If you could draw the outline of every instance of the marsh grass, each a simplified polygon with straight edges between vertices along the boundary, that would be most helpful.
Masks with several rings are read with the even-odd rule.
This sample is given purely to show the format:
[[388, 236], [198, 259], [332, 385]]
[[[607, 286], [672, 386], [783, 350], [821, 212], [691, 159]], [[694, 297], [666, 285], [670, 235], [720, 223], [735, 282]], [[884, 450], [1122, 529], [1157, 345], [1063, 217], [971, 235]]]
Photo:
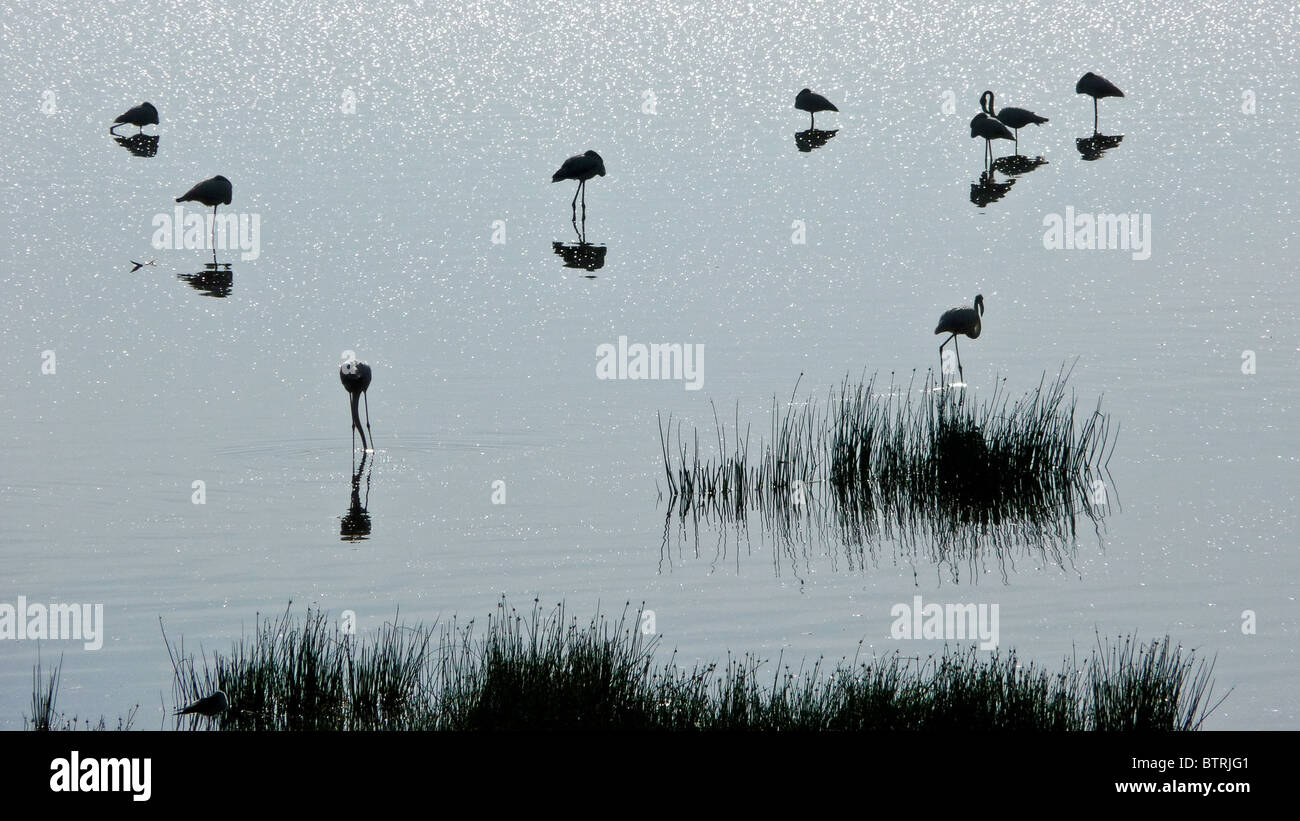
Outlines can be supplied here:
[[[59, 662], [46, 680], [43, 676], [39, 655], [33, 670], [33, 689], [30, 716], [24, 716], [24, 730], [43, 732], [60, 731], [107, 731], [110, 727], [107, 718], [101, 715], [97, 721], [61, 714], [56, 708], [58, 693], [61, 681], [63, 660], [61, 655]], [[139, 708], [138, 703], [128, 711], [127, 715], [118, 717], [115, 729], [119, 731], [131, 730]]]
[[[877, 385], [876, 376], [854, 383], [847, 378], [821, 403], [791, 399], [782, 409], [774, 399], [769, 437], [753, 446], [750, 426], [742, 433], [738, 410], [730, 434], [714, 412], [714, 448], [703, 447], [699, 429], [686, 433], [681, 422], [660, 417], [659, 431], [670, 515], [697, 520], [701, 515], [741, 523], [756, 511], [764, 526], [780, 534], [830, 521], [847, 543], [868, 543], [882, 538], [925, 539], [941, 547], [1051, 539], [1067, 543], [1074, 538], [1080, 515], [1095, 524], [1107, 513], [1114, 492], [1106, 468], [1118, 434], [1099, 407], [1080, 419], [1075, 396], [1067, 390], [1068, 373], [1064, 369], [1049, 381], [1045, 374], [1036, 388], [1013, 402], [1000, 383], [982, 403], [964, 390], [941, 387], [928, 375], [923, 383]], [[1106, 493], [1107, 504], [1097, 502], [1098, 488]]]
[[616, 619], [598, 615], [584, 623], [568, 615], [563, 604], [545, 612], [535, 600], [530, 612], [520, 613], [502, 600], [482, 629], [474, 622], [447, 624], [435, 635], [434, 629], [387, 624], [366, 640], [335, 636], [330, 621], [318, 610], [259, 623], [252, 636], [237, 641], [230, 652], [199, 661], [171, 649], [178, 705], [223, 688], [230, 699], [230, 712], [209, 722], [178, 721], [178, 726], [230, 729], [627, 730], [904, 730], [1155, 731], [1196, 730], [1223, 699], [1210, 705], [1212, 665], [1164, 639], [1141, 645], [1131, 637], [1114, 644], [1099, 638], [1088, 660], [1066, 662], [1058, 672], [1019, 659], [1013, 650], [984, 654], [973, 646], [949, 647], [924, 659], [893, 653], [877, 659], [788, 665], [779, 657], [774, 664], [753, 655], [729, 656], [724, 663], [679, 667], [674, 653], [663, 664], [655, 663], [660, 638], [641, 634], [642, 612], [626, 606]]

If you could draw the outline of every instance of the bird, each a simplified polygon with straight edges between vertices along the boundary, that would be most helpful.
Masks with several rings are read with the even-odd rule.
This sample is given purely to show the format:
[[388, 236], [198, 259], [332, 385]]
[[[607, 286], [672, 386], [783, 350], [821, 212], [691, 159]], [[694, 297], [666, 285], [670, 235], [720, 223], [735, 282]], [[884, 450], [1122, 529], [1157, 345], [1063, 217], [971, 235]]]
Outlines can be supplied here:
[[176, 715], [188, 715], [192, 714], [207, 717], [213, 717], [228, 710], [228, 702], [226, 694], [223, 690], [218, 689], [212, 694], [197, 701], [174, 713]]
[[190, 190], [180, 197], [175, 198], [176, 202], [196, 201], [213, 209], [212, 243], [215, 257], [216, 210], [219, 204], [231, 204], [233, 192], [232, 185], [228, 179], [218, 174], [193, 186]]
[[585, 217], [585, 182], [597, 175], [604, 177], [606, 172], [603, 160], [598, 153], [593, 150], [589, 150], [581, 154], [570, 157], [564, 161], [559, 169], [553, 174], [552, 183], [568, 179], [577, 180], [579, 184], [572, 203], [574, 217], [576, 221], [576, 206], [579, 194], [582, 195], [583, 212]]
[[370, 428], [368, 409], [368, 396], [366, 396], [366, 429], [362, 431], [358, 409], [358, 403], [362, 396], [366, 395], [372, 379], [372, 371], [370, 366], [364, 362], [354, 358], [350, 358], [340, 366], [339, 375], [341, 383], [349, 393], [353, 431], [353, 447], [355, 451], [356, 433], [360, 433], [363, 441], [363, 451], [370, 451], [373, 440], [372, 433], [368, 444], [366, 435]]
[[1037, 125], [1049, 122], [1048, 118], [1042, 117], [1026, 109], [1015, 107], [1005, 107], [994, 114], [994, 93], [988, 89], [981, 97], [981, 108], [989, 117], [994, 117], [1001, 123], [1014, 131], [1016, 151], [1018, 155], [1018, 129], [1031, 124]]
[[141, 268], [145, 266], [152, 266], [156, 265], [156, 259], [145, 262], [138, 262], [130, 259], [131, 264], [134, 266], [131, 272], [133, 273]]
[[985, 160], [991, 164], [992, 160], [991, 140], [996, 139], [1014, 140], [1015, 136], [1002, 122], [982, 110], [972, 120], [970, 124], [972, 138], [980, 137], [986, 140]]
[[935, 330], [935, 335], [947, 333], [952, 335], [940, 345], [941, 373], [943, 349], [951, 341], [957, 352], [959, 374], [964, 382], [959, 350], [956, 339], [959, 334], [967, 335], [971, 339], [977, 339], [981, 332], [981, 317], [984, 311], [984, 299], [982, 295], [976, 295], [973, 307], [954, 307], [943, 313]]
[[159, 118], [157, 110], [150, 102], [145, 102], [140, 105], [131, 108], [117, 117], [114, 121], [114, 125], [110, 127], [110, 133], [115, 133], [115, 129], [125, 124], [136, 125], [142, 134], [143, 126], [149, 124], [159, 124]]
[[1098, 129], [1098, 99], [1106, 97], [1125, 97], [1123, 91], [1106, 79], [1092, 72], [1088, 72], [1080, 78], [1076, 85], [1076, 93], [1090, 95], [1094, 100], [1094, 134]]
[[799, 110], [808, 111], [810, 115], [810, 131], [815, 127], [815, 113], [821, 111], [838, 111], [840, 110], [825, 97], [812, 91], [805, 87], [797, 95], [795, 101], [795, 108]]

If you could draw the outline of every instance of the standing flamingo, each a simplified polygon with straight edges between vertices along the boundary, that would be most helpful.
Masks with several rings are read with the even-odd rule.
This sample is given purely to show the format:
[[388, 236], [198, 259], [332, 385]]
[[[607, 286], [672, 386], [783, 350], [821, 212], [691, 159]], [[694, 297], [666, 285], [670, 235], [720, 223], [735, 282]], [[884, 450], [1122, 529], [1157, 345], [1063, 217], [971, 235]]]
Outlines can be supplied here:
[[1098, 133], [1098, 102], [1100, 98], [1109, 97], [1125, 97], [1124, 93], [1111, 82], [1096, 74], [1089, 72], [1080, 78], [1076, 85], [1076, 93], [1090, 95], [1094, 100], [1094, 133]]
[[[360, 432], [363, 442], [363, 451], [369, 451], [373, 442], [373, 433], [368, 444], [366, 434], [370, 429], [367, 392], [372, 380], [372, 370], [368, 364], [354, 358], [350, 358], [340, 366], [339, 373], [341, 383], [349, 393], [353, 432], [353, 445], [354, 451], [356, 434]], [[362, 396], [366, 396], [365, 406], [366, 410], [366, 429], [362, 431], [358, 407]]]
[[1005, 107], [994, 114], [994, 93], [990, 90], [984, 92], [980, 99], [982, 109], [989, 117], [994, 117], [1000, 122], [1014, 131], [1017, 156], [1018, 154], [1018, 132], [1019, 128], [1032, 124], [1036, 125], [1048, 122], [1048, 118], [1042, 117], [1026, 109], [1015, 107]]
[[981, 317], [984, 311], [984, 300], [982, 295], [976, 295], [973, 307], [957, 307], [949, 309], [943, 313], [935, 330], [935, 335], [947, 333], [952, 335], [940, 345], [941, 373], [943, 348], [951, 341], [957, 352], [959, 375], [964, 382], [964, 374], [961, 367], [960, 353], [956, 338], [960, 333], [966, 335], [971, 339], [979, 338], [981, 331]]
[[576, 221], [576, 207], [579, 194], [582, 195], [583, 212], [585, 221], [585, 182], [597, 175], [604, 177], [606, 172], [603, 160], [598, 153], [593, 150], [588, 150], [582, 154], [573, 156], [565, 160], [560, 169], [555, 172], [552, 178], [552, 183], [568, 179], [577, 180], [579, 184], [572, 205], [574, 221]]
[[215, 259], [215, 245], [216, 211], [219, 204], [231, 204], [233, 192], [232, 185], [228, 179], [218, 174], [193, 186], [190, 190], [180, 197], [175, 198], [176, 202], [196, 201], [213, 209], [212, 245]]
[[805, 87], [796, 96], [795, 105], [796, 109], [810, 112], [810, 131], [815, 128], [815, 113], [821, 111], [838, 111], [840, 110], [825, 97], [812, 91]]
[[972, 139], [977, 137], [985, 139], [986, 145], [985, 159], [987, 165], [991, 165], [993, 160], [991, 144], [993, 139], [1000, 139], [1015, 140], [1014, 135], [1001, 121], [982, 111], [972, 119], [970, 125]]
[[143, 126], [149, 124], [159, 124], [159, 116], [156, 108], [150, 102], [145, 102], [129, 109], [114, 120], [114, 125], [110, 127], [110, 133], [115, 135], [115, 129], [125, 124], [136, 125], [142, 134]]

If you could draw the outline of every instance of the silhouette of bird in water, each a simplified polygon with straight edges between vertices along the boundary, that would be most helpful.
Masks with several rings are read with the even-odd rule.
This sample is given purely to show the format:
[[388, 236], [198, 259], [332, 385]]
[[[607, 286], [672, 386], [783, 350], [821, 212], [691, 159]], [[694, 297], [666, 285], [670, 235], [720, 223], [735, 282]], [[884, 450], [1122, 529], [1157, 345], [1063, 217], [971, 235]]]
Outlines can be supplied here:
[[192, 186], [190, 190], [180, 197], [175, 198], [176, 202], [196, 201], [203, 205], [213, 207], [213, 224], [212, 243], [215, 257], [215, 242], [216, 216], [217, 206], [221, 204], [229, 205], [232, 201], [233, 189], [229, 180], [223, 176], [218, 175]]
[[[354, 451], [356, 434], [360, 432], [363, 442], [363, 450], [370, 450], [373, 442], [373, 434], [370, 438], [370, 444], [367, 443], [367, 433], [370, 429], [367, 392], [372, 380], [372, 370], [365, 362], [352, 358], [340, 365], [339, 374], [341, 383], [349, 393], [353, 431], [353, 445]], [[366, 396], [365, 406], [366, 410], [366, 429], [362, 431], [358, 407], [362, 395]]]
[[1031, 124], [1037, 125], [1049, 122], [1048, 118], [1042, 117], [1026, 109], [1015, 107], [1005, 107], [994, 114], [994, 93], [989, 90], [984, 92], [980, 99], [981, 103], [981, 108], [989, 117], [993, 117], [1007, 127], [1013, 130], [1016, 146], [1016, 151], [1018, 155], [1018, 129]]
[[795, 105], [796, 109], [810, 112], [810, 131], [815, 127], [815, 113], [821, 111], [838, 111], [840, 110], [825, 97], [812, 91], [805, 87], [796, 96]]
[[991, 166], [993, 159], [993, 153], [991, 143], [993, 139], [1000, 139], [1015, 140], [1014, 134], [1001, 122], [986, 112], [982, 111], [972, 119], [970, 125], [972, 138], [983, 138], [986, 142], [986, 150], [985, 154], [986, 164]]
[[572, 203], [573, 216], [576, 222], [576, 207], [579, 195], [582, 194], [582, 200], [584, 219], [586, 210], [585, 201], [585, 187], [586, 181], [598, 175], [604, 177], [606, 172], [603, 160], [594, 150], [588, 150], [582, 154], [569, 157], [553, 175], [552, 183], [568, 179], [577, 180], [579, 184]]
[[1076, 93], [1090, 95], [1094, 100], [1094, 133], [1098, 133], [1098, 102], [1100, 98], [1109, 97], [1125, 97], [1124, 93], [1114, 84], [1102, 77], [1092, 72], [1088, 72], [1080, 78], [1076, 85]]
[[116, 128], [126, 124], [135, 125], [139, 128], [141, 133], [144, 125], [152, 124], [159, 125], [159, 118], [157, 110], [151, 103], [145, 102], [140, 105], [129, 109], [114, 120], [114, 125], [110, 127], [110, 133], [115, 133]]
[[207, 717], [213, 717], [226, 711], [229, 705], [226, 694], [219, 689], [212, 694], [197, 701], [174, 713], [176, 715], [197, 715]]
[[959, 334], [966, 335], [971, 339], [979, 338], [981, 331], [981, 317], [984, 311], [984, 300], [982, 295], [976, 295], [973, 307], [957, 307], [949, 309], [942, 314], [935, 330], [935, 335], [947, 333], [952, 335], [941, 344], [939, 349], [942, 373], [942, 361], [943, 349], [949, 342], [953, 343], [957, 353], [959, 375], [964, 383], [964, 375], [962, 371], [959, 348], [956, 339]]

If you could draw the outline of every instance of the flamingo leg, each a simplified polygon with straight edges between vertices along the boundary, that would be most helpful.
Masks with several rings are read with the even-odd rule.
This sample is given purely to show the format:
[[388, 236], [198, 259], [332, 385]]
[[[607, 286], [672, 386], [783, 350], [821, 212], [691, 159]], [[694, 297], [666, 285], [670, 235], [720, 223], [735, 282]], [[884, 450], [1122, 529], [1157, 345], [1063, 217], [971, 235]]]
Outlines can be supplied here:
[[812, 112], [810, 112], [810, 131], [815, 129], [815, 114]]
[[576, 209], [577, 201], [582, 185], [581, 181], [579, 181], [579, 186], [575, 191], [575, 195], [571, 204], [572, 214], [573, 212], [573, 217], [576, 221]]
[[943, 354], [944, 349], [949, 342], [954, 342], [956, 334], [954, 333], [949, 336], [939, 347], [940, 363], [940, 384], [942, 384], [944, 371]]
[[964, 373], [960, 358], [959, 346], [957, 340], [957, 334], [953, 333], [952, 339], [957, 356], [959, 371], [959, 378], [964, 384]]
[[370, 436], [370, 448], [373, 448], [373, 434], [370, 429], [369, 415], [368, 410], [368, 392], [362, 394], [365, 401], [366, 419], [366, 429]]
[[580, 182], [580, 188], [582, 195], [582, 204], [583, 220], [585, 224], [586, 207], [585, 202], [585, 180]]
[[1098, 134], [1098, 98], [1094, 97], [1094, 135]]

